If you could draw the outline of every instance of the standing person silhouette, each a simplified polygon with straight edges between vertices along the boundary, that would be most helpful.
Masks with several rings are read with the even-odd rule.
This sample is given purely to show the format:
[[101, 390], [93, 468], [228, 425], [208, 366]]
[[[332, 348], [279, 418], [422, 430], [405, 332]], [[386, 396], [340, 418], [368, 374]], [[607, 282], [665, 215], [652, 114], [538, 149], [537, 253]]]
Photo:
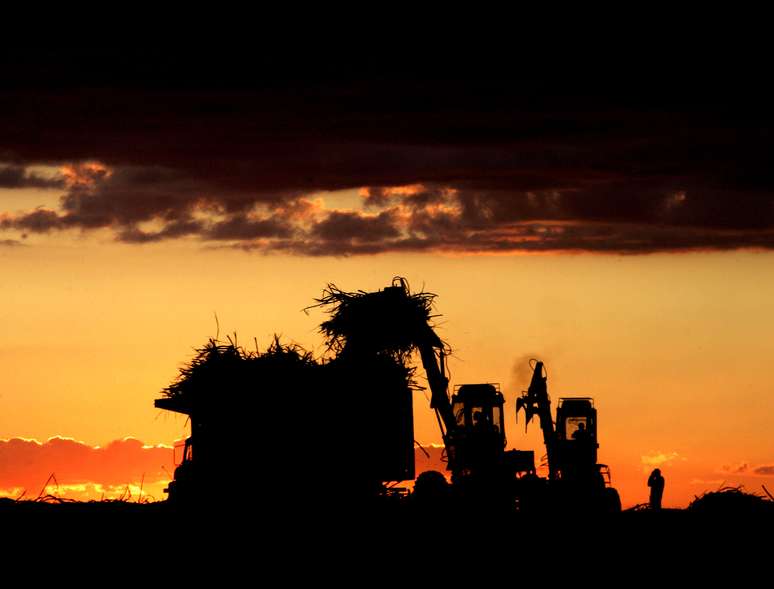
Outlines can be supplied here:
[[660, 510], [662, 501], [663, 492], [665, 484], [665, 480], [661, 473], [660, 469], [656, 468], [652, 472], [648, 480], [648, 485], [650, 488], [650, 508], [656, 510]]

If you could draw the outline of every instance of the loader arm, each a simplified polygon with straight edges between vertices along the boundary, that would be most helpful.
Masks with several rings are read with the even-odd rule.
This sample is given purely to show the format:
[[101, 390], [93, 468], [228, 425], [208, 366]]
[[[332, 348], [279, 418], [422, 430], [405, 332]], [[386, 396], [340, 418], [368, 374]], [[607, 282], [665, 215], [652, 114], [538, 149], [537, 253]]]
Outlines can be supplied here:
[[549, 478], [554, 481], [558, 476], [555, 445], [556, 434], [552, 417], [550, 400], [547, 389], [547, 378], [544, 374], [544, 364], [540, 361], [536, 361], [531, 381], [527, 392], [517, 399], [516, 412], [524, 408], [527, 426], [535, 414], [539, 417], [544, 442], [546, 449], [549, 472]]
[[442, 436], [446, 439], [447, 434], [456, 428], [456, 421], [448, 395], [448, 380], [444, 373], [444, 354], [442, 342], [428, 325], [427, 328], [428, 335], [420, 341], [416, 343], [431, 391], [431, 408], [436, 411], [443, 426]]

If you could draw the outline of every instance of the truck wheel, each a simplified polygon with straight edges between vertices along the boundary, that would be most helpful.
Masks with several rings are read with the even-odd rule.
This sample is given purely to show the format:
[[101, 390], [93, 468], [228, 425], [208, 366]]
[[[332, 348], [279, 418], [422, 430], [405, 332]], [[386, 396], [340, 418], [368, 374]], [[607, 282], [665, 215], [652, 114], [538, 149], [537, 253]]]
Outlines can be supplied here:
[[620, 496], [616, 489], [610, 487], [605, 489], [605, 512], [613, 514], [621, 512], [622, 508], [621, 503]]

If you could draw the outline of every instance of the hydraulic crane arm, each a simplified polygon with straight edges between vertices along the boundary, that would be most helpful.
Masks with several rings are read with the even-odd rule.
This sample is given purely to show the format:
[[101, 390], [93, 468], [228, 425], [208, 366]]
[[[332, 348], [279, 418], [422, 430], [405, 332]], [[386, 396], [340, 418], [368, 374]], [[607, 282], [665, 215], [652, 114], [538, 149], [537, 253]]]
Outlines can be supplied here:
[[[425, 342], [416, 342], [431, 391], [431, 406], [439, 415], [446, 433], [452, 431], [456, 426], [456, 421], [448, 395], [448, 380], [444, 374], [443, 365], [444, 352], [440, 340], [428, 325], [428, 332], [433, 337], [427, 337]], [[436, 357], [436, 346], [440, 351]], [[434, 338], [436, 345], [431, 344]]]
[[539, 418], [545, 446], [546, 447], [550, 479], [557, 479], [555, 441], [556, 437], [554, 425], [551, 414], [550, 400], [547, 389], [547, 378], [544, 374], [544, 364], [540, 361], [536, 361], [528, 391], [517, 400], [516, 410], [523, 408], [526, 416], [527, 425], [536, 414]]
[[[444, 363], [445, 353], [445, 345], [434, 331], [430, 324], [423, 321], [419, 324], [411, 325], [412, 343], [419, 352], [431, 392], [431, 408], [435, 410], [441, 423], [443, 437], [446, 442], [448, 433], [456, 429], [456, 420], [453, 412], [448, 393], [448, 380], [446, 376]], [[388, 287], [385, 291], [392, 289], [403, 297], [410, 298], [410, 294], [408, 284], [404, 278], [394, 278], [392, 287]]]

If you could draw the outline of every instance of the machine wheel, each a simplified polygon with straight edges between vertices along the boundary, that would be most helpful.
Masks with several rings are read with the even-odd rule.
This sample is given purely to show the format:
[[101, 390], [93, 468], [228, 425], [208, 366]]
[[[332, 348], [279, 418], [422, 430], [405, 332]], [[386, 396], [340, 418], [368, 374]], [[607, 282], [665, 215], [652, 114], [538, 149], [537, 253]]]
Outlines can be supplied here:
[[605, 513], [615, 514], [620, 513], [622, 509], [620, 496], [616, 489], [609, 487], [605, 488], [604, 499], [604, 509]]
[[439, 508], [444, 506], [449, 499], [450, 493], [449, 483], [444, 475], [437, 471], [425, 471], [418, 476], [415, 482], [413, 495], [415, 503], [424, 507]]

